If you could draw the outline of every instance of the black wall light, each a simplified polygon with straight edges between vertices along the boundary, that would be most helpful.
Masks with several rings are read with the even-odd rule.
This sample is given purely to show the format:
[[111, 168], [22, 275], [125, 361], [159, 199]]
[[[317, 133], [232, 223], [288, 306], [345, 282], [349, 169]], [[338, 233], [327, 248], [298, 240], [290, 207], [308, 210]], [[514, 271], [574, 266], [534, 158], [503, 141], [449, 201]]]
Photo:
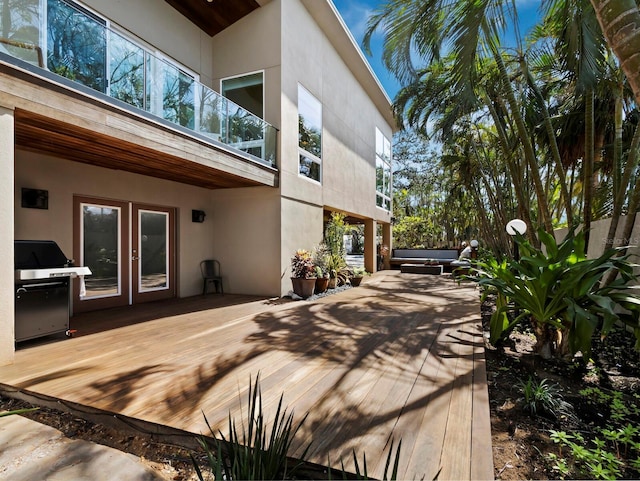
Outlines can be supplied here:
[[199, 223], [205, 222], [204, 221], [206, 215], [204, 211], [200, 210], [192, 210], [192, 222]]
[[21, 207], [25, 208], [44, 209], [48, 209], [48, 191], [44, 190], [28, 188], [22, 188], [21, 195]]

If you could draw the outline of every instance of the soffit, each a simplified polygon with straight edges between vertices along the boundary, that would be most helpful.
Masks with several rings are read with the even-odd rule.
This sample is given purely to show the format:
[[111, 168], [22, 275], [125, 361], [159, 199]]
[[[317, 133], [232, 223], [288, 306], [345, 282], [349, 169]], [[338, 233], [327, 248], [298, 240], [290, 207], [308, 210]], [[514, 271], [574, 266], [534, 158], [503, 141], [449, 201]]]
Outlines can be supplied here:
[[259, 182], [222, 171], [163, 152], [116, 138], [55, 119], [34, 113], [16, 109], [15, 114], [15, 145], [24, 150], [42, 152], [67, 160], [140, 174], [212, 189], [246, 187], [264, 185]]
[[263, 0], [213, 0], [210, 2], [206, 0], [164, 0], [210, 36], [214, 36], [267, 2]]

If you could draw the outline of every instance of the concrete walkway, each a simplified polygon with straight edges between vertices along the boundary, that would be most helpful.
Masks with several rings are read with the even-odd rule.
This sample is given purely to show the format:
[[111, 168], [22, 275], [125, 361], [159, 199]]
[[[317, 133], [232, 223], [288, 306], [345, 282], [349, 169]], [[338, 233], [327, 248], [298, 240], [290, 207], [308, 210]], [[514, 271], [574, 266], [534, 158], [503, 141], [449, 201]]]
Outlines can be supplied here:
[[16, 481], [154, 481], [166, 479], [148, 467], [137, 457], [112, 448], [86, 441], [69, 439], [56, 429], [17, 415], [0, 417], [0, 480]]

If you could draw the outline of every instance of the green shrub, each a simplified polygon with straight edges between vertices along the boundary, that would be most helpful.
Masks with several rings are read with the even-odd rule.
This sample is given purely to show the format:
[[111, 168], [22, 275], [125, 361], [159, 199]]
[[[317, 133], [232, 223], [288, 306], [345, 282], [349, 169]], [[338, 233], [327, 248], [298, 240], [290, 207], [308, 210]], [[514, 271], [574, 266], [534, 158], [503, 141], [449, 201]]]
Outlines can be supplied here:
[[[478, 262], [476, 269], [478, 276], [473, 278], [482, 287], [497, 291], [499, 303], [491, 319], [490, 340], [494, 345], [509, 334], [514, 326], [526, 319], [531, 319], [537, 339], [536, 352], [546, 357], [553, 355], [560, 356], [582, 352], [584, 360], [589, 358], [592, 335], [601, 324], [601, 334], [606, 335], [616, 322], [622, 322], [633, 327], [637, 339], [636, 348], [640, 348], [640, 296], [629, 291], [631, 281], [636, 281], [637, 277], [633, 272], [634, 265], [624, 256], [619, 256], [621, 248], [609, 249], [598, 258], [588, 259], [583, 255], [585, 242], [583, 231], [576, 234], [571, 230], [561, 243], [557, 244], [553, 236], [540, 229], [537, 234], [544, 246], [544, 250], [535, 247], [519, 234], [515, 238], [521, 254], [520, 261], [511, 261], [490, 259]], [[619, 277], [607, 286], [600, 285], [603, 275], [612, 270], [619, 272]]]
[[539, 381], [530, 376], [527, 381], [519, 383], [519, 388], [522, 396], [518, 401], [529, 414], [534, 417], [540, 414], [547, 415], [556, 418], [563, 416], [568, 417], [572, 416], [572, 406], [564, 400], [560, 389], [557, 385], [549, 383], [547, 379], [543, 379]]
[[[208, 439], [202, 436], [199, 441], [207, 456], [209, 466], [216, 479], [237, 480], [266, 480], [285, 479], [295, 476], [295, 472], [302, 464], [310, 445], [305, 448], [298, 461], [291, 465], [288, 453], [296, 434], [308, 416], [306, 414], [299, 423], [294, 424], [293, 413], [282, 407], [283, 396], [281, 395], [270, 432], [263, 412], [261, 391], [258, 374], [254, 384], [249, 387], [247, 416], [246, 423], [242, 423], [240, 429], [230, 415], [228, 420], [229, 438], [227, 439], [222, 432], [218, 431], [219, 439], [215, 439], [213, 447]], [[193, 464], [200, 480], [204, 479], [201, 470], [193, 457]], [[213, 439], [217, 435], [204, 417]]]

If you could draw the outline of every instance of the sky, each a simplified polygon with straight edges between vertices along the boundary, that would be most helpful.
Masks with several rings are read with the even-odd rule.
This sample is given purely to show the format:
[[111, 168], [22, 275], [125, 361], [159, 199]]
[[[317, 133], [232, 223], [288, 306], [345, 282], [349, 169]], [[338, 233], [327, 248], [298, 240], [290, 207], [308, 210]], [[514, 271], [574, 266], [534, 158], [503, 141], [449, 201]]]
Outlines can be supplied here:
[[[367, 20], [379, 6], [387, 0], [332, 0], [336, 7], [361, 49], [362, 49], [362, 39], [367, 27]], [[366, 57], [391, 100], [395, 97], [400, 85], [391, 73], [387, 71], [381, 62], [382, 52], [382, 34], [376, 34], [372, 40], [372, 56]], [[539, 16], [540, 0], [516, 0], [522, 33], [526, 35]]]

